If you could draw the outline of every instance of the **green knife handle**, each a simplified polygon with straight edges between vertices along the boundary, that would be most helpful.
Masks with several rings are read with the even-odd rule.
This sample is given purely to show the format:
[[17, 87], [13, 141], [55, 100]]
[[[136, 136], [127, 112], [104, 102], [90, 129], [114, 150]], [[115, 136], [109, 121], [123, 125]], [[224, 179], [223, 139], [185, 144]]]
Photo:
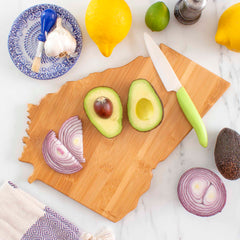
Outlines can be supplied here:
[[208, 138], [206, 129], [201, 117], [199, 113], [191, 99], [184, 87], [181, 87], [176, 93], [179, 104], [187, 119], [194, 129], [198, 137], [199, 142], [203, 147], [207, 147], [208, 143]]

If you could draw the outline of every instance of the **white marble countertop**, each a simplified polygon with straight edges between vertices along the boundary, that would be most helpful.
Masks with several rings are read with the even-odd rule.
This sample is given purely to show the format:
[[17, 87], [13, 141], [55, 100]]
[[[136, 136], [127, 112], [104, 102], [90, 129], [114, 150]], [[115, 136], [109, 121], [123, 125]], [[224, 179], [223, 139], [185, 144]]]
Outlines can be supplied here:
[[[218, 173], [214, 160], [213, 152], [218, 132], [224, 127], [231, 127], [240, 133], [240, 66], [239, 62], [240, 54], [229, 51], [215, 43], [214, 37], [216, 32], [219, 17], [226, 8], [239, 1], [235, 0], [209, 0], [199, 22], [191, 26], [184, 26], [177, 22], [173, 14], [175, 0], [164, 0], [171, 13], [170, 23], [164, 31], [152, 33], [145, 25], [144, 20], [145, 11], [154, 0], [127, 0], [133, 14], [133, 24], [128, 36], [117, 46], [109, 58], [103, 57], [87, 33], [84, 21], [85, 13], [89, 0], [55, 0], [49, 1], [67, 9], [76, 17], [82, 29], [84, 41], [81, 55], [77, 63], [72, 70], [60, 78], [49, 81], [41, 81], [29, 78], [20, 72], [12, 62], [8, 53], [7, 38], [12, 24], [16, 17], [25, 9], [38, 3], [46, 3], [46, 1], [38, 0], [6, 0], [2, 6], [0, 12], [0, 72], [1, 76], [0, 99], [0, 154], [0, 184], [7, 180], [11, 180], [23, 189], [58, 212], [84, 230], [94, 232], [98, 230], [103, 226], [109, 226], [113, 228], [118, 240], [203, 240], [236, 240], [240, 239], [240, 180], [229, 181], [221, 177], [226, 186], [228, 195], [226, 206], [221, 213], [209, 218], [201, 218], [188, 213], [180, 204], [177, 197], [176, 188], [178, 180], [182, 173], [192, 167], [203, 167], [208, 168]], [[27, 103], [33, 103], [37, 104], [46, 93], [57, 91], [61, 85], [70, 80], [77, 80], [88, 75], [89, 73], [123, 65], [140, 55], [147, 56], [143, 38], [143, 31], [148, 31], [158, 43], [162, 42], [190, 58], [218, 75], [231, 82], [231, 86], [223, 96], [203, 118], [209, 133], [209, 145], [207, 149], [202, 148], [196, 139], [195, 132], [191, 132], [165, 161], [159, 164], [153, 172], [153, 177], [150, 189], [140, 198], [137, 208], [117, 223], [113, 223], [50, 187], [39, 181], [29, 184], [26, 179], [31, 175], [33, 168], [30, 164], [25, 164], [18, 161], [23, 148], [22, 140], [27, 126]]]

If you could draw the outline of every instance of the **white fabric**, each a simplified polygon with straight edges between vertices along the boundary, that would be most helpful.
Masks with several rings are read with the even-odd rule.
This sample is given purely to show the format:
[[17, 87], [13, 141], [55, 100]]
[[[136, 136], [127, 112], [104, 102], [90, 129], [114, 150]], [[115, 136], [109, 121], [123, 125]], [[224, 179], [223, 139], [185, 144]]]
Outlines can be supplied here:
[[[7, 182], [0, 188], [0, 240], [21, 240], [24, 235], [40, 218], [44, 216], [45, 212], [45, 205], [40, 202], [31, 196], [20, 189], [15, 187], [11, 185]], [[81, 240], [115, 240], [114, 234], [111, 229], [106, 228], [94, 236], [89, 233], [83, 232], [81, 235]]]
[[115, 237], [111, 229], [106, 228], [106, 229], [103, 230], [94, 236], [92, 234], [85, 232], [84, 231], [81, 235], [81, 240], [115, 240]]
[[0, 189], [0, 240], [19, 240], [26, 232], [38, 219], [44, 215], [44, 210], [45, 206], [41, 203], [20, 189], [10, 186], [9, 183], [5, 183]]

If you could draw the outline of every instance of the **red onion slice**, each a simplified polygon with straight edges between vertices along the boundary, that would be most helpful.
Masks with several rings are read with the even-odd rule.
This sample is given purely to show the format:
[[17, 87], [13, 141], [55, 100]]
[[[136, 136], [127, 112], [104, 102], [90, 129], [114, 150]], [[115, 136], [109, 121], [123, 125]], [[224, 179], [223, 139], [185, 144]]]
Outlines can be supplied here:
[[184, 208], [191, 213], [200, 216], [206, 217], [214, 215], [221, 211], [225, 205], [226, 201], [226, 190], [224, 185], [220, 178], [213, 172], [207, 169], [203, 168], [192, 168], [185, 172], [181, 177], [179, 181], [177, 190], [179, 199]]
[[82, 169], [82, 166], [75, 158], [57, 138], [55, 132], [51, 130], [46, 136], [43, 143], [42, 147], [42, 151], [45, 161], [49, 167], [60, 173], [69, 174], [71, 174], [77, 172]]
[[62, 127], [59, 131], [58, 137], [59, 139], [68, 150], [78, 161], [82, 163], [86, 161], [85, 160], [83, 156], [83, 136], [82, 123], [78, 116], [73, 116], [63, 123]]

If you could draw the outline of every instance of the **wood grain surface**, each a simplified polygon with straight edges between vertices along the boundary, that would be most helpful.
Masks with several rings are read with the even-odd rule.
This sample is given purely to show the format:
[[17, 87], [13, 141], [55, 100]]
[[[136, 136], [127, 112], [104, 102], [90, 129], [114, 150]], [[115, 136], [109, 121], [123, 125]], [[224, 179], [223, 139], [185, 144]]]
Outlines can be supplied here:
[[[175, 93], [166, 91], [149, 57], [138, 57], [133, 61], [120, 68], [109, 69], [103, 72], [90, 74], [89, 76], [78, 81], [68, 82], [56, 93], [46, 95], [38, 105], [29, 104], [28, 109], [30, 121], [28, 123], [29, 127], [26, 131], [29, 136], [22, 138], [25, 145], [20, 161], [31, 163], [34, 167], [34, 171], [27, 181], [31, 183], [37, 179], [49, 185], [89, 208], [114, 222], [118, 221], [135, 208], [141, 195], [149, 189], [152, 176], [152, 170], [158, 163], [166, 158], [192, 129], [178, 105]], [[86, 159], [83, 170], [77, 173], [69, 175], [60, 174], [51, 169], [44, 161], [41, 149], [44, 138], [51, 128], [57, 133], [64, 121], [77, 114], [83, 123], [83, 135], [84, 155]], [[161, 48], [171, 64], [182, 84], [188, 92], [200, 113], [202, 117], [223, 94], [230, 84], [221, 78], [173, 50], [162, 44]], [[89, 90], [98, 86], [107, 86], [113, 88], [120, 96], [123, 106], [123, 129], [120, 135], [112, 139], [108, 139], [101, 135], [98, 131], [90, 122], [83, 109], [83, 99]], [[132, 81], [140, 78], [147, 79], [153, 86], [163, 102], [164, 110], [164, 118], [160, 126], [148, 132], [139, 132], [132, 128], [128, 121], [126, 107], [129, 87]], [[196, 135], [195, 142], [199, 144]]]

